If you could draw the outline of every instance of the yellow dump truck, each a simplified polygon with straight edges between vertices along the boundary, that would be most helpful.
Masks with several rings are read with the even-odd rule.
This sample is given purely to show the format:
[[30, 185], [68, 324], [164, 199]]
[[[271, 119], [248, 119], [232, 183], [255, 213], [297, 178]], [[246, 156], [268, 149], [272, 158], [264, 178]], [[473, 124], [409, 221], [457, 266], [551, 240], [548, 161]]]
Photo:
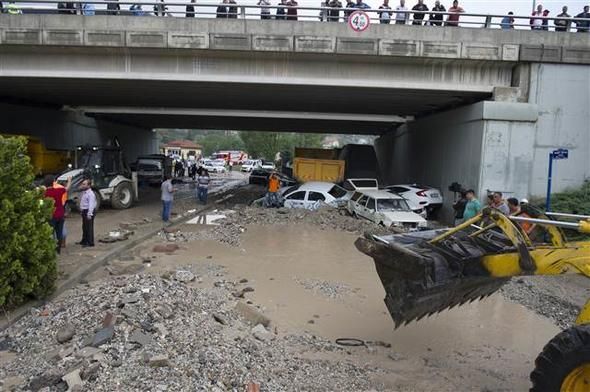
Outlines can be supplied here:
[[27, 138], [27, 148], [31, 163], [36, 177], [43, 176], [47, 174], [57, 174], [63, 171], [71, 161], [71, 152], [66, 150], [55, 150], [47, 149], [39, 138], [26, 135], [16, 135], [2, 134], [3, 137], [20, 136]]
[[293, 161], [293, 174], [296, 179], [302, 182], [317, 181], [321, 181], [337, 183], [342, 182], [344, 178], [345, 161], [337, 160], [338, 150], [302, 148], [295, 148], [295, 157]]

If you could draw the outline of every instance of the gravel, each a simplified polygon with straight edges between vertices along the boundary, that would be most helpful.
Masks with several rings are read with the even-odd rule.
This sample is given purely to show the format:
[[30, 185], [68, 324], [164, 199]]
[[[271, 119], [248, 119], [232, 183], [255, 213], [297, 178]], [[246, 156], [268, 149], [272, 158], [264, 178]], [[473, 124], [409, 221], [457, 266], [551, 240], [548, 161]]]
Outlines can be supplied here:
[[329, 282], [317, 279], [302, 279], [295, 277], [294, 280], [303, 287], [307, 290], [313, 291], [315, 294], [319, 294], [332, 299], [336, 299], [341, 298], [352, 293], [352, 289], [347, 285], [343, 283], [337, 282]]
[[[378, 369], [365, 365], [356, 365], [347, 361], [331, 361], [324, 359], [314, 359], [312, 355], [344, 350], [335, 344], [305, 333], [301, 335], [280, 335], [275, 327], [251, 326], [234, 310], [236, 303], [230, 292], [232, 285], [221, 284], [208, 288], [197, 288], [176, 279], [171, 273], [169, 278], [150, 275], [135, 275], [114, 277], [74, 288], [41, 309], [36, 309], [7, 329], [0, 338], [17, 357], [0, 365], [0, 380], [19, 376], [23, 381], [14, 390], [62, 391], [67, 389], [66, 381], [76, 383], [80, 374], [83, 390], [102, 391], [175, 391], [244, 390], [248, 382], [260, 383], [263, 391], [318, 390], [357, 390], [384, 389], [375, 376]], [[58, 343], [56, 333], [71, 326], [75, 332], [70, 341]], [[114, 324], [114, 333], [107, 339], [96, 339]], [[96, 349], [88, 346], [94, 341]], [[125, 302], [133, 294], [133, 300]]]
[[561, 329], [565, 329], [573, 325], [578, 314], [585, 301], [590, 293], [590, 279], [581, 276], [565, 275], [563, 276], [539, 276], [514, 278], [502, 287], [500, 291], [505, 298], [520, 304], [537, 313], [550, 319]]

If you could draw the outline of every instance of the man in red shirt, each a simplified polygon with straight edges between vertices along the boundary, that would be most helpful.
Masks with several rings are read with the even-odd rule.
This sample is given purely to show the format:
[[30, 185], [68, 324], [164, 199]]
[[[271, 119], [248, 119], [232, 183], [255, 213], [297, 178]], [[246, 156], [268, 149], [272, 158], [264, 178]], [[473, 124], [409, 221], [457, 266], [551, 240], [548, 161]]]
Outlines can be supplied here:
[[459, 6], [458, 0], [454, 0], [453, 3], [452, 7], [450, 7], [448, 11], [451, 14], [449, 14], [447, 19], [446, 26], [452, 26], [456, 27], [459, 25], [459, 21], [460, 13], [464, 13], [465, 12], [463, 8]]
[[65, 187], [54, 187], [55, 178], [51, 175], [47, 175], [44, 180], [44, 184], [46, 188], [44, 196], [46, 198], [50, 198], [54, 200], [54, 210], [49, 223], [53, 228], [55, 237], [57, 240], [57, 245], [56, 249], [58, 254], [60, 253], [63, 233], [65, 210], [64, 201], [64, 196], [70, 188], [71, 182], [71, 177], [69, 178]]

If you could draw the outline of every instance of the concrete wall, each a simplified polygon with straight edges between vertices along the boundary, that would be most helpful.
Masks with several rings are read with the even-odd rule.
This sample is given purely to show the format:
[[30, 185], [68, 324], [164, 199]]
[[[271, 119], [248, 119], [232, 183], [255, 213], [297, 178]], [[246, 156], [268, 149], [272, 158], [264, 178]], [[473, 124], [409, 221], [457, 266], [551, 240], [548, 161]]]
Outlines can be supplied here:
[[569, 159], [556, 162], [554, 166], [553, 177], [553, 190], [557, 191], [580, 185], [584, 180], [590, 178], [590, 67], [577, 65], [541, 64], [533, 64], [529, 98], [529, 102], [539, 105], [539, 119], [536, 125], [534, 137], [529, 142], [533, 147], [533, 161], [529, 194], [534, 195], [544, 195], [547, 177], [548, 157], [550, 151], [557, 148], [568, 148], [570, 152]]
[[391, 133], [377, 139], [375, 145], [385, 185], [399, 183], [420, 183], [439, 188], [443, 194], [446, 201], [441, 217], [444, 221], [452, 222], [452, 209], [453, 193], [448, 191], [448, 186], [454, 182], [458, 182], [469, 188], [479, 189], [481, 167], [480, 160], [485, 121], [483, 119], [484, 103], [478, 103], [467, 107], [435, 115], [406, 124]]
[[133, 161], [138, 155], [158, 152], [156, 134], [150, 130], [142, 129], [90, 118], [77, 113], [43, 108], [5, 104], [0, 104], [0, 133], [31, 135], [41, 139], [47, 148], [64, 149], [72, 149], [79, 145], [87, 144], [96, 145], [105, 144], [116, 136], [120, 140], [128, 160]]

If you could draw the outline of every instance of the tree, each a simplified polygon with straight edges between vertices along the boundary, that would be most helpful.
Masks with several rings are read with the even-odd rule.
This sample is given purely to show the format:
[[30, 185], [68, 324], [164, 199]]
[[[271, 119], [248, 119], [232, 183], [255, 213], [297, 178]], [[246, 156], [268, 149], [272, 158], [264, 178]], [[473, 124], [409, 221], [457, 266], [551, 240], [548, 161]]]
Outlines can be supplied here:
[[241, 138], [236, 135], [231, 134], [227, 136], [220, 132], [216, 133], [201, 136], [196, 138], [196, 142], [202, 145], [203, 149], [203, 155], [206, 156], [210, 155], [214, 152], [222, 150], [244, 150], [244, 144]]
[[243, 131], [238, 134], [243, 141], [245, 150], [250, 155], [257, 158], [263, 158], [267, 160], [274, 160], [276, 153], [288, 151], [293, 155], [295, 147], [320, 148], [323, 136], [319, 134], [291, 133], [271, 132]]
[[52, 230], [48, 223], [53, 210], [53, 201], [44, 200], [42, 190], [33, 188], [33, 171], [26, 153], [26, 139], [22, 137], [6, 138], [0, 136], [0, 165], [3, 169], [0, 173], [0, 305], [14, 306], [22, 302], [28, 297], [44, 297], [53, 290], [57, 274], [55, 243]]

